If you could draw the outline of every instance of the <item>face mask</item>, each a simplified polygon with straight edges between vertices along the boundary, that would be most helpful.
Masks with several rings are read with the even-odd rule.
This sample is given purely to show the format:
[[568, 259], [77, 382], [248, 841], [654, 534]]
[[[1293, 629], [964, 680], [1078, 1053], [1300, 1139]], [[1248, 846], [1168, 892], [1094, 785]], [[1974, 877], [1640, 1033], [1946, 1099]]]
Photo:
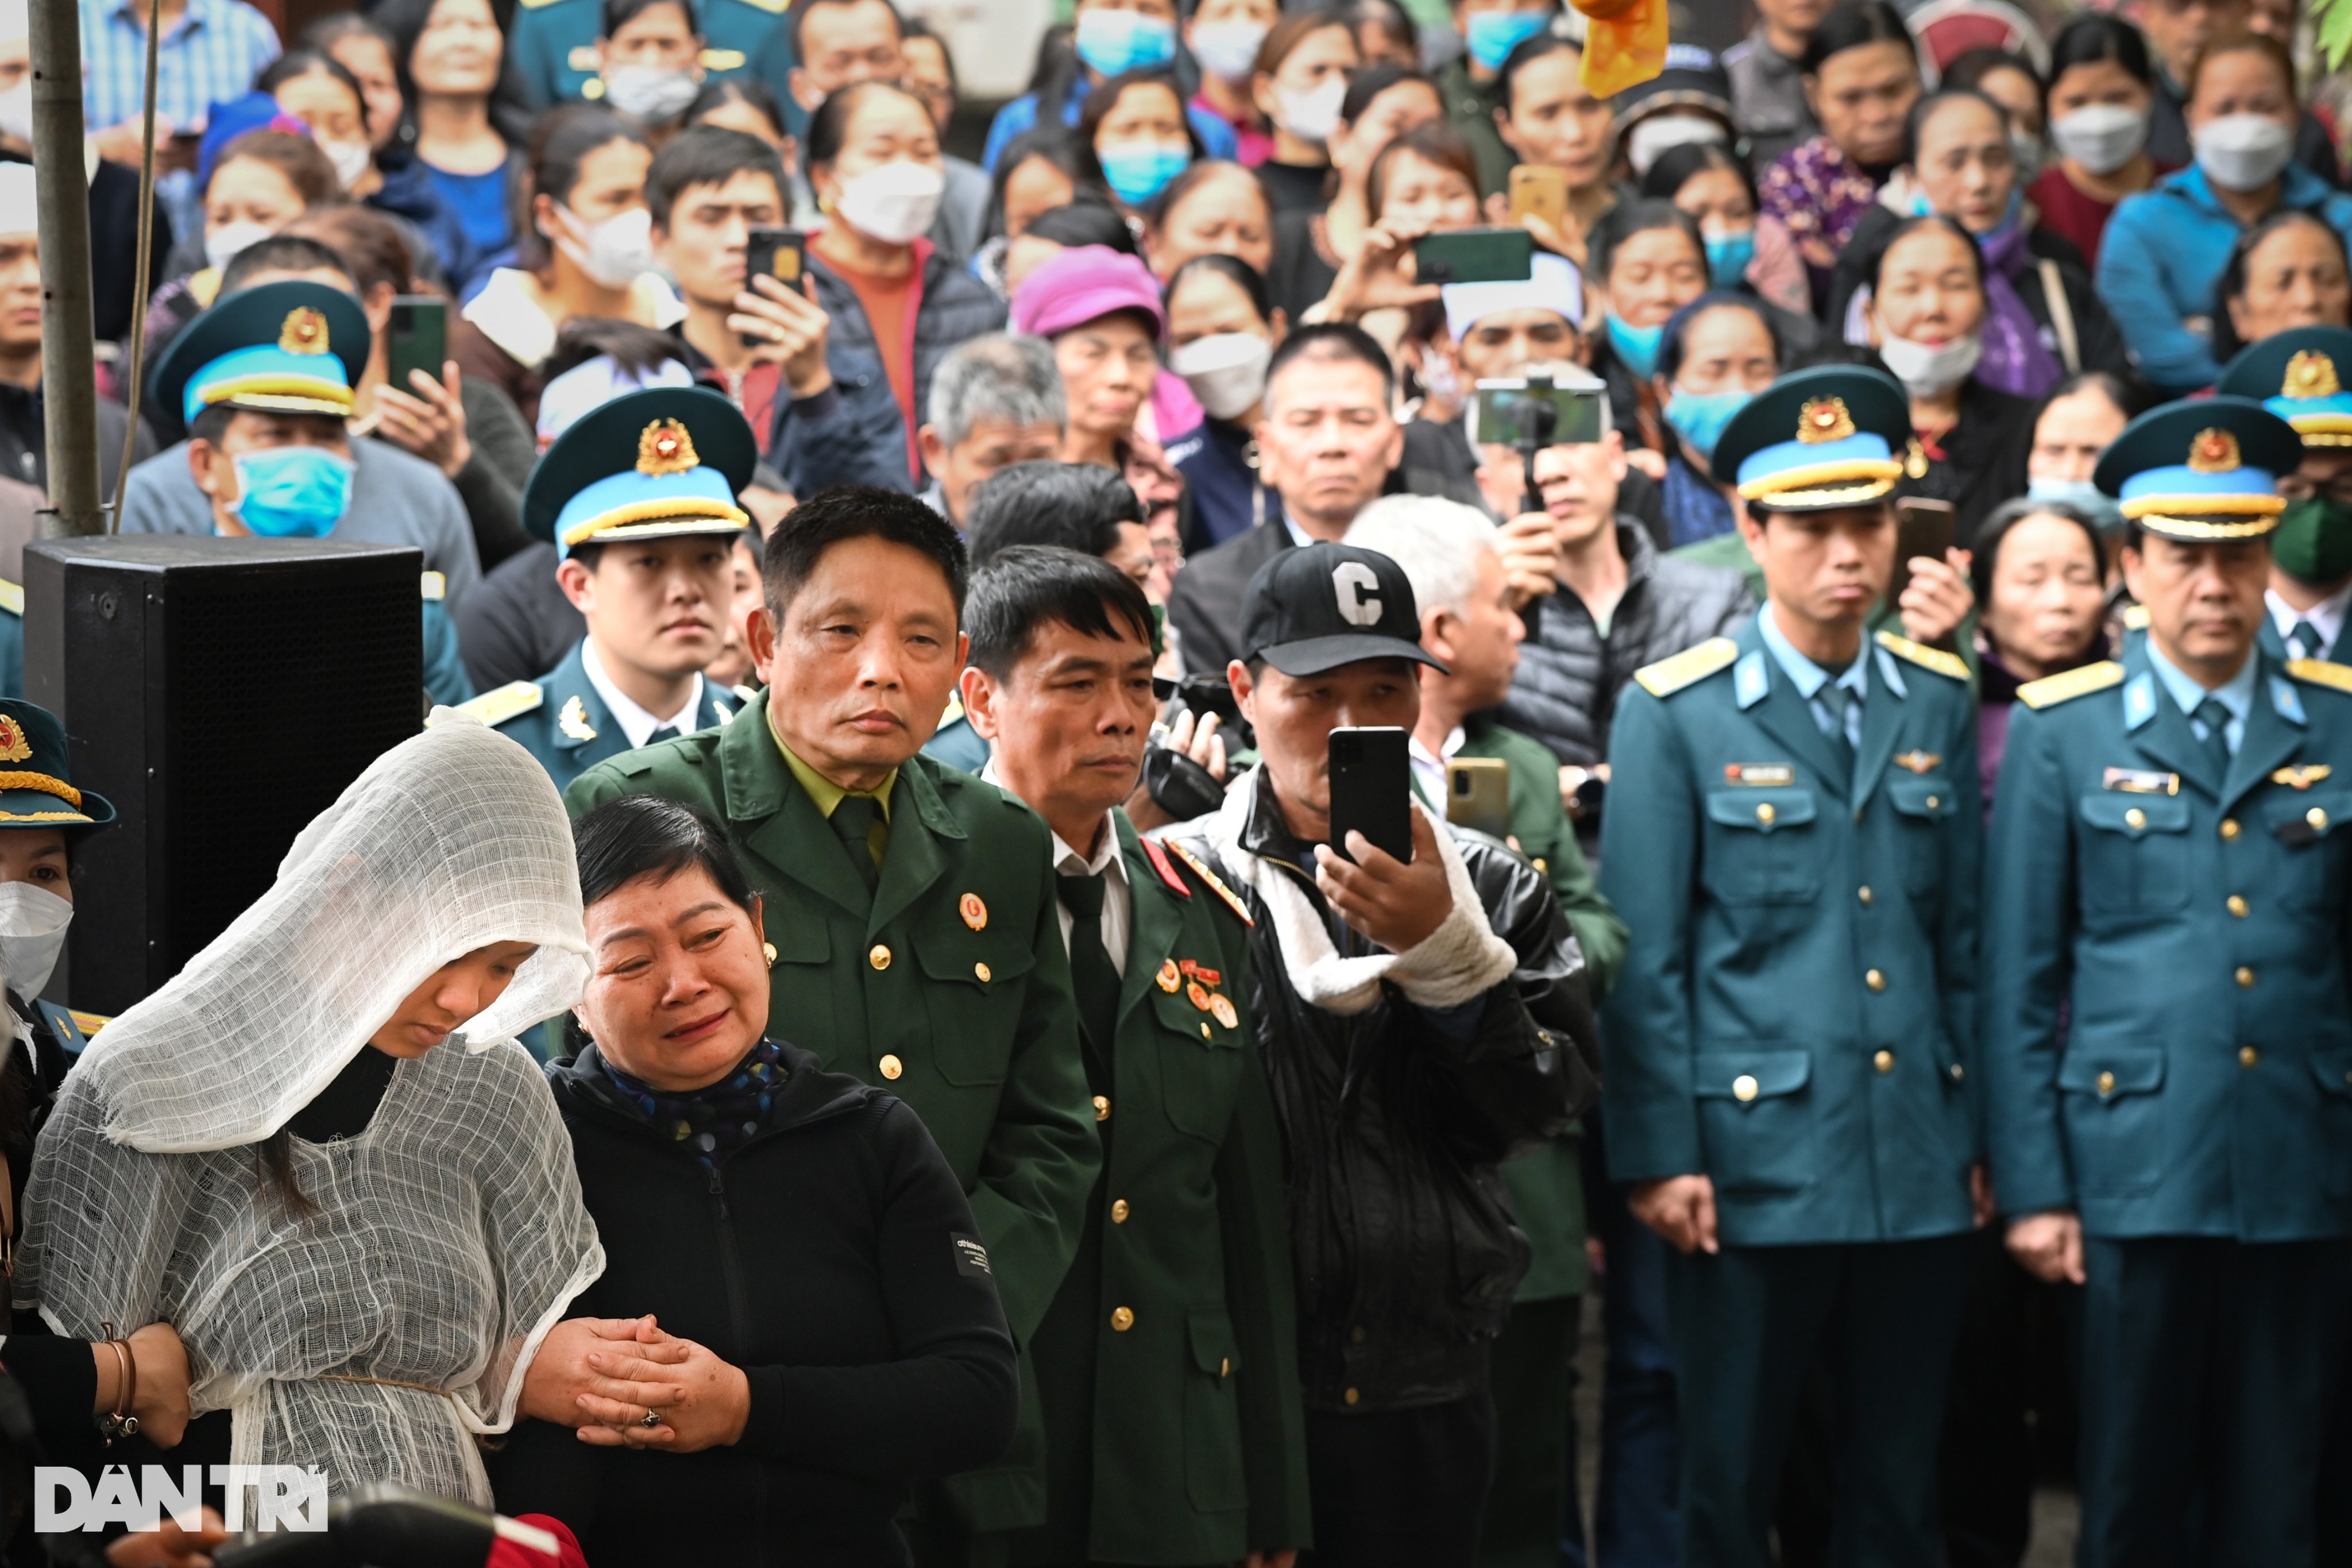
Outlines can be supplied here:
[[1702, 459], [1710, 459], [1722, 433], [1733, 416], [1754, 399], [1752, 394], [1738, 390], [1705, 394], [1691, 393], [1672, 384], [1664, 413], [1667, 423]]
[[1722, 123], [1706, 116], [1670, 114], [1659, 114], [1641, 121], [1627, 133], [1624, 143], [1627, 158], [1636, 176], [1643, 175], [1663, 153], [1675, 146], [1705, 142], [1722, 144], [1728, 141]]
[[1703, 237], [1709, 267], [1710, 287], [1717, 289], [1737, 288], [1744, 279], [1755, 254], [1755, 230], [1751, 228], [1726, 233], [1709, 233]]
[[605, 100], [614, 107], [650, 124], [667, 123], [683, 113], [699, 90], [700, 84], [689, 71], [652, 67], [618, 67], [604, 74]]
[[1465, 44], [1473, 60], [1486, 71], [1498, 71], [1513, 49], [1522, 42], [1546, 29], [1551, 19], [1547, 13], [1522, 11], [1482, 12], [1469, 16], [1465, 31]]
[[30, 144], [32, 137], [32, 108], [30, 73], [15, 87], [0, 93], [0, 133]]
[[1107, 182], [1120, 201], [1131, 208], [1144, 205], [1188, 165], [1192, 156], [1189, 147], [1141, 142], [1103, 149], [1098, 156]]
[[906, 245], [928, 232], [935, 219], [944, 189], [944, 176], [940, 169], [908, 159], [898, 159], [842, 181], [834, 208], [843, 221], [864, 235], [887, 245]]
[[1256, 333], [1222, 333], [1202, 337], [1172, 352], [1169, 367], [1183, 380], [1208, 415], [1225, 421], [1236, 420], [1260, 401], [1264, 393], [1272, 343]]
[[565, 232], [555, 237], [556, 245], [595, 282], [607, 289], [625, 289], [653, 265], [649, 209], [640, 207], [629, 209], [594, 225], [587, 224], [566, 207], [557, 207], [557, 217]]
[[2086, 479], [2030, 478], [2027, 496], [2033, 500], [2066, 504], [2084, 513], [2103, 531], [2112, 531], [2124, 522], [2118, 500], [2099, 490], [2092, 480]]
[[2044, 146], [2041, 140], [2023, 132], [2012, 130], [2010, 133], [2010, 141], [2016, 171], [2015, 178], [2021, 185], [2030, 182], [2039, 174], [2044, 163]]
[[2212, 184], [2233, 193], [2257, 191], [2282, 174], [2292, 155], [2292, 136], [2287, 127], [2271, 117], [2249, 113], [2221, 116], [2190, 133], [2196, 163]]
[[1663, 324], [1643, 327], [1629, 325], [1612, 314], [1604, 319], [1610, 342], [1622, 363], [1639, 378], [1646, 381], [1654, 373], [1663, 331]]
[[1339, 125], [1342, 103], [1349, 85], [1345, 78], [1334, 76], [1315, 89], [1304, 91], [1289, 89], [1277, 89], [1278, 111], [1276, 119], [1281, 127], [1300, 140], [1318, 143], [1328, 141]]
[[2148, 115], [2120, 105], [2095, 103], [2051, 121], [2050, 136], [2060, 154], [2093, 174], [2104, 176], [2121, 169], [2143, 150], [2148, 132]]
[[351, 142], [319, 141], [317, 144], [334, 169], [341, 189], [348, 194], [363, 177], [370, 165], [372, 148], [368, 142], [363, 139]]
[[6, 986], [28, 1001], [37, 995], [52, 974], [65, 942], [75, 907], [68, 899], [30, 882], [11, 881], [0, 884], [0, 973], [5, 973]]
[[236, 222], [208, 229], [204, 242], [208, 265], [216, 271], [225, 268], [236, 254], [250, 246], [270, 237], [274, 231], [268, 226], [253, 222]]
[[1973, 333], [1934, 347], [1890, 335], [1877, 349], [1882, 361], [1914, 397], [1940, 397], [1960, 384], [1975, 368], [1983, 352], [1979, 334]]
[[1418, 375], [1425, 394], [1431, 398], [1451, 405], [1460, 402], [1461, 384], [1451, 363], [1440, 350], [1433, 346], [1423, 349], [1419, 362]]
[[1202, 24], [1194, 28], [1189, 47], [1204, 71], [1228, 82], [1237, 84], [1247, 80], [1254, 71], [1255, 59], [1269, 29], [1246, 18]]
[[348, 510], [354, 468], [352, 460], [314, 447], [297, 446], [241, 454], [232, 459], [240, 497], [227, 507], [254, 535], [277, 538], [320, 538], [328, 535]]
[[2273, 562], [2282, 571], [2303, 583], [2316, 584], [2332, 583], [2352, 574], [2352, 506], [2317, 495], [2288, 501], [2270, 539]]
[[1174, 58], [1176, 37], [1173, 22], [1129, 10], [1095, 8], [1080, 14], [1076, 20], [1074, 41], [1076, 51], [1087, 68], [1107, 78], [1134, 68], [1163, 67]]

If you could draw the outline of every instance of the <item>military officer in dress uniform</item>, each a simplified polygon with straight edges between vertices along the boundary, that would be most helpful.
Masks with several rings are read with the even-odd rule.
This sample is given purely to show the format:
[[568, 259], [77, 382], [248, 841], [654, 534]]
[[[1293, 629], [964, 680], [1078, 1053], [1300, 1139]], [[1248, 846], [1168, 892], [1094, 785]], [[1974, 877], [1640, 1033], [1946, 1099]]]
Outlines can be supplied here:
[[[767, 688], [725, 726], [612, 758], [584, 772], [565, 794], [575, 816], [624, 794], [648, 793], [691, 805], [721, 824], [763, 902], [767, 936], [776, 951], [771, 1032], [815, 1052], [828, 1068], [889, 1088], [919, 1113], [970, 1193], [1010, 1327], [1026, 1350], [1076, 1252], [1101, 1152], [1083, 1061], [1047, 827], [1033, 811], [998, 788], [919, 755], [964, 663], [960, 622], [965, 583], [964, 550], [951, 525], [912, 495], [843, 486], [800, 503], [766, 542], [762, 607], [751, 616], [750, 647]], [[985, 1476], [945, 1482], [955, 1531], [986, 1533], [1030, 1523], [1030, 1507]], [[1043, 1454], [1033, 1359], [1024, 1352], [1019, 1462]], [[923, 1560], [936, 1560], [937, 1508], [913, 1531]]]
[[2273, 532], [2284, 508], [2273, 484], [2305, 455], [2292, 427], [2252, 399], [2221, 396], [2165, 405], [2137, 419], [2102, 458], [2095, 482], [2123, 503], [2125, 578], [2149, 621], [2118, 662], [2097, 663], [2025, 685], [2009, 732], [1989, 852], [1983, 1050], [1992, 1172], [2012, 1251], [2042, 1278], [2082, 1281], [2082, 1548], [2084, 1568], [2224, 1563], [2312, 1564], [2315, 1470], [2327, 1393], [2343, 1366], [2352, 1279], [2352, 997], [2346, 983], [2352, 907], [2346, 824], [2352, 804], [2352, 668], [2277, 658], [2258, 647]]
[[1876, 370], [1823, 366], [1785, 376], [1734, 416], [1714, 453], [1714, 473], [1747, 503], [1740, 529], [1764, 573], [1769, 602], [1746, 627], [1640, 671], [1617, 710], [1601, 860], [1602, 889], [1631, 929], [1626, 962], [1606, 1009], [1604, 1085], [1611, 1176], [1629, 1184], [1632, 1212], [1669, 1241], [1670, 1331], [1680, 1375], [1684, 1563], [1764, 1568], [1778, 1479], [1801, 1390], [1818, 1363], [1833, 1387], [1837, 1560], [1926, 1565], [1937, 1560], [1936, 1468], [1944, 1387], [1966, 1292], [1979, 1142], [1971, 1103], [1979, 820], [1975, 720], [1960, 660], [1864, 625], [1892, 573], [1897, 534], [1889, 502], [1911, 427], [1905, 392]]
[[1135, 787], [1154, 710], [1155, 622], [1140, 588], [1108, 563], [1065, 550], [1024, 545], [1002, 552], [976, 575], [964, 622], [972, 641], [961, 685], [971, 724], [995, 749], [982, 778], [1021, 797], [1046, 820], [1103, 1159], [1074, 1265], [1032, 1342], [1045, 1434], [1045, 1465], [1007, 1466], [1003, 1479], [1044, 1497], [1035, 1523], [1002, 1542], [1010, 1564], [1222, 1564], [1307, 1543], [1310, 1525], [1280, 1136], [1264, 1069], [1251, 1047], [1248, 920], [1178, 854], [1139, 837], [1118, 805]]
[[525, 529], [558, 545], [558, 580], [588, 625], [586, 633], [553, 673], [494, 689], [460, 707], [530, 749], [562, 789], [591, 765], [641, 745], [730, 722], [735, 704], [701, 672], [721, 651], [733, 590], [732, 547], [749, 521], [736, 500], [756, 460], [752, 433], [734, 406], [716, 392], [698, 387], [655, 387], [625, 395], [601, 405], [572, 425], [534, 467], [526, 487], [521, 515]]
[[[600, 41], [609, 34], [608, 0], [519, 0], [508, 42], [526, 99], [534, 111], [569, 101], [600, 100], [604, 94]], [[688, 21], [704, 41], [698, 62], [708, 79], [750, 70], [782, 106], [788, 103], [792, 54], [788, 0], [691, 0]]]
[[2352, 395], [2340, 378], [2352, 373], [2352, 331], [2329, 325], [2284, 331], [2248, 347], [2229, 365], [2216, 391], [2261, 400], [2292, 426], [2302, 441], [2302, 460], [2292, 472], [2279, 475], [2277, 491], [2286, 504], [2270, 538], [2272, 566], [2261, 645], [2271, 657], [2352, 662], [2352, 635], [2347, 635], [2347, 612], [2352, 610]]

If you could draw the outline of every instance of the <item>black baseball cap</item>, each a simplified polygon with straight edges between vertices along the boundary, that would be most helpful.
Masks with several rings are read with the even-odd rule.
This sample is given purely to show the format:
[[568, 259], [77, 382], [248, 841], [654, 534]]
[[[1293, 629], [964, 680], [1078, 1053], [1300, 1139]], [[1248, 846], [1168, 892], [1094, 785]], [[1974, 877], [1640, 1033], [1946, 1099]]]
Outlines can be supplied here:
[[1365, 659], [1406, 658], [1451, 673], [1420, 646], [1417, 605], [1406, 574], [1392, 559], [1375, 552], [1339, 543], [1318, 542], [1281, 552], [1256, 572], [1246, 589], [1243, 644], [1244, 658], [1260, 658], [1287, 677], [1307, 677]]

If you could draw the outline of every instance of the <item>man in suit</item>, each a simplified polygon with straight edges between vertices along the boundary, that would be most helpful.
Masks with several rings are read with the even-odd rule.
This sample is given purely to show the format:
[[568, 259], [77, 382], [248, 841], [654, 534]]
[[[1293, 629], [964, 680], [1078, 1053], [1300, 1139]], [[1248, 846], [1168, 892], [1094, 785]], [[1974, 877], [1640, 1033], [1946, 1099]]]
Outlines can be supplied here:
[[2302, 441], [2301, 462], [2277, 479], [2277, 492], [2286, 504], [2270, 538], [2271, 572], [2260, 638], [2264, 652], [2274, 658], [2352, 659], [2352, 637], [2347, 635], [2347, 611], [2352, 611], [2352, 394], [2342, 385], [2341, 374], [2352, 373], [2352, 330], [2314, 325], [2281, 331], [2243, 350], [2224, 372], [2216, 391], [2259, 399], [2291, 426]]
[[1983, 1057], [1992, 1172], [2012, 1252], [2041, 1278], [2082, 1283], [2082, 1549], [2084, 1568], [2217, 1563], [2311, 1565], [2320, 1448], [2352, 1317], [2352, 891], [2344, 825], [2352, 807], [2352, 668], [2273, 656], [2258, 647], [2273, 532], [2284, 509], [2274, 483], [2305, 456], [2294, 429], [2253, 400], [2226, 395], [2151, 410], [2111, 445], [2095, 477], [2126, 518], [2122, 570], [2148, 622], [2122, 657], [2024, 685], [2009, 732], [1992, 828], [1987, 890]]
[[1611, 742], [1613, 784], [1602, 826], [1601, 887], [1632, 931], [1626, 963], [1608, 1005], [1604, 1079], [1609, 1166], [1635, 1215], [1672, 1244], [1666, 1293], [1681, 1397], [1683, 1561], [1694, 1568], [1765, 1568], [1776, 1493], [1801, 1393], [1818, 1367], [1832, 1392], [1832, 1439], [1841, 1482], [1833, 1529], [1840, 1561], [1930, 1563], [1937, 1558], [1936, 1467], [1944, 1389], [1965, 1296], [1969, 1234], [1985, 1209], [1971, 1099], [1979, 826], [1974, 716], [1960, 660], [1864, 625], [1890, 579], [1897, 537], [1890, 500], [1911, 426], [1902, 387], [1879, 371], [1824, 366], [1787, 375], [1734, 416], [1714, 455], [1715, 474], [1746, 502], [1742, 531], [1765, 573], [1769, 604], [1739, 630], [1642, 669], [1622, 695]]

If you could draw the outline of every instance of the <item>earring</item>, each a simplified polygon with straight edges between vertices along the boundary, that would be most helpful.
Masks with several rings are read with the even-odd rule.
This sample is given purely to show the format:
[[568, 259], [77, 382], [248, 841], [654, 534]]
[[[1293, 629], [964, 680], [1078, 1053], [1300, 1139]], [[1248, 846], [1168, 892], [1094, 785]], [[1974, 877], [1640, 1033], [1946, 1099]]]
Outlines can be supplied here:
[[778, 950], [772, 942], [762, 942], [762, 951], [767, 965], [772, 967], [778, 960], [779, 954]]

